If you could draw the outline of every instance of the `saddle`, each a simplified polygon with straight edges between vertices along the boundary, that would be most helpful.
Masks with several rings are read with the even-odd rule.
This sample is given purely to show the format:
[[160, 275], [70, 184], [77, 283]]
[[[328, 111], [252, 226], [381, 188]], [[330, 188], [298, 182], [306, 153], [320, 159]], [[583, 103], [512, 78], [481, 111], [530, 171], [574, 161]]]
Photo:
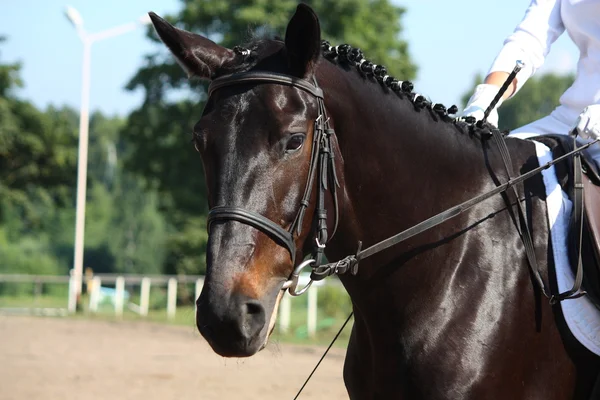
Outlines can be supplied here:
[[[583, 228], [581, 244], [581, 257], [583, 269], [583, 280], [582, 287], [587, 293], [590, 300], [600, 309], [600, 168], [585, 149], [581, 154], [581, 165], [583, 189]], [[558, 181], [577, 209], [574, 182], [574, 162], [572, 156], [567, 161], [555, 165]], [[576, 275], [580, 248], [579, 216], [574, 211], [571, 217], [568, 238], [570, 265]], [[573, 138], [566, 135], [544, 135], [533, 139], [544, 144], [550, 148], [555, 158], [573, 150]]]

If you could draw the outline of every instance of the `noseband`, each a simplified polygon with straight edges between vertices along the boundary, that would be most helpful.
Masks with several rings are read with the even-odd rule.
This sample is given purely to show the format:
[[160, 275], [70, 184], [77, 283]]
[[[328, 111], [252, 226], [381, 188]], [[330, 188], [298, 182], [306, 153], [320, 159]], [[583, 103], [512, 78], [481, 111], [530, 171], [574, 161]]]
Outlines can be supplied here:
[[244, 72], [221, 77], [212, 81], [208, 90], [209, 97], [217, 90], [224, 87], [245, 84], [261, 84], [268, 83], [291, 86], [310, 94], [317, 99], [318, 107], [318, 115], [314, 123], [314, 127], [311, 154], [307, 184], [294, 221], [287, 230], [260, 214], [238, 207], [222, 205], [213, 207], [208, 214], [208, 226], [209, 234], [212, 223], [219, 221], [235, 221], [247, 224], [266, 234], [274, 241], [288, 250], [294, 265], [297, 251], [294, 239], [294, 233], [299, 236], [301, 232], [305, 214], [309, 205], [316, 177], [317, 195], [317, 202], [314, 215], [314, 223], [315, 231], [314, 236], [315, 244], [310, 262], [305, 261], [296, 267], [290, 281], [286, 282], [284, 288], [290, 287], [290, 293], [295, 294], [298, 276], [301, 269], [308, 265], [315, 269], [322, 264], [325, 246], [329, 239], [327, 228], [327, 211], [325, 207], [325, 193], [329, 190], [332, 194], [334, 206], [334, 226], [332, 237], [337, 228], [339, 215], [339, 207], [336, 189], [339, 185], [336, 173], [334, 155], [331, 146], [331, 137], [335, 132], [330, 126], [325, 107], [323, 91], [319, 88], [315, 79], [313, 84], [305, 80], [287, 75], [267, 72]]

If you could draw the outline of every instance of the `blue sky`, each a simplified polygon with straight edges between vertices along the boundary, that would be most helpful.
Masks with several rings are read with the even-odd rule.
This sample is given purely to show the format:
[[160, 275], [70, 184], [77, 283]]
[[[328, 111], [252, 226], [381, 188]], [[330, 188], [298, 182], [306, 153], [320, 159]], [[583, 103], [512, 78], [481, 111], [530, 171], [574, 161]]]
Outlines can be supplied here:
[[[82, 45], [74, 29], [62, 12], [66, 4], [72, 5], [81, 13], [87, 32], [96, 32], [135, 20], [151, 9], [159, 14], [174, 13], [180, 8], [180, 0], [0, 0], [0, 35], [7, 35], [9, 40], [0, 46], [0, 62], [23, 62], [22, 77], [26, 85], [19, 93], [21, 97], [29, 99], [39, 106], [51, 104], [78, 107], [80, 103]], [[422, 0], [404, 1], [392, 0], [408, 9], [403, 19], [404, 29], [402, 37], [408, 41], [410, 54], [419, 67], [418, 77], [415, 81], [415, 90], [438, 102], [460, 105], [460, 96], [469, 89], [476, 73], [485, 73], [506, 37], [521, 19], [530, 0]], [[145, 38], [145, 28], [121, 36], [94, 43], [92, 50], [92, 70], [91, 107], [107, 113], [124, 115], [140, 104], [142, 94], [125, 91], [124, 86], [142, 64], [144, 55], [156, 51], [157, 47]], [[578, 55], [577, 50], [565, 34], [554, 45], [543, 70], [565, 73], [574, 71]]]

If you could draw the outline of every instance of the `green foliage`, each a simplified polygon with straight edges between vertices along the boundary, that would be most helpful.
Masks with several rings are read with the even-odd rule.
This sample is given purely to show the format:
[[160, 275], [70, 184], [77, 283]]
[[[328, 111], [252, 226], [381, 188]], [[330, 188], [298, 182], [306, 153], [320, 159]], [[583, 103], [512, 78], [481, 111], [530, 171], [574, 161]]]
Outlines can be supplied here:
[[[13, 96], [13, 89], [20, 85], [18, 64], [5, 65], [0, 63], [0, 167], [0, 273], [65, 274], [73, 263], [73, 246], [75, 215], [75, 192], [77, 155], [78, 113], [71, 109], [50, 107], [43, 112], [30, 103]], [[141, 178], [123, 170], [119, 155], [132, 152], [131, 145], [120, 137], [119, 132], [124, 122], [121, 118], [111, 118], [95, 112], [90, 119], [90, 129], [84, 265], [100, 272], [160, 273], [165, 256], [166, 224], [158, 211], [158, 197], [155, 191], [146, 189]]]
[[94, 113], [90, 119], [90, 132], [88, 162], [88, 179], [90, 179], [92, 184], [100, 183], [109, 189], [111, 188], [117, 175], [121, 169], [119, 164], [120, 158], [120, 154], [127, 145], [119, 137], [119, 132], [122, 128], [125, 122], [123, 119], [106, 117], [100, 113]]
[[73, 111], [50, 108], [44, 113], [39, 111], [30, 103], [9, 97], [0, 100], [0, 108], [7, 112], [6, 119], [0, 120], [0, 195], [3, 205], [0, 215], [0, 222], [5, 221], [7, 209], [20, 215], [24, 222], [23, 229], [28, 230], [42, 227], [43, 215], [55, 204], [65, 205], [69, 199], [69, 188], [73, 186], [75, 178], [76, 152], [76, 134], [69, 122]]
[[[0, 65], [0, 100], [9, 96], [12, 90], [16, 87], [21, 87], [22, 83], [18, 75], [20, 64], [16, 63], [14, 64], [8, 64]], [[0, 106], [0, 121], [3, 121], [2, 109]], [[0, 36], [0, 44], [7, 39], [2, 36]]]
[[[572, 85], [574, 77], [570, 75], [564, 76], [553, 74], [546, 74], [530, 78], [516, 95], [503, 103], [499, 110], [499, 128], [502, 130], [512, 130], [527, 124], [550, 114], [559, 104], [559, 99], [566, 89]], [[478, 76], [475, 80], [472, 90], [466, 93], [462, 98], [463, 104], [467, 103], [476, 85], [482, 82], [482, 77]]]
[[[407, 42], [398, 38], [402, 31], [401, 17], [404, 13], [404, 8], [393, 5], [389, 0], [322, 0], [320, 1], [305, 1], [315, 10], [319, 17], [322, 31], [322, 37], [334, 44], [348, 43], [363, 50], [372, 61], [386, 66], [391, 74], [403, 80], [415, 78], [416, 67], [409, 58]], [[254, 35], [264, 35], [284, 37], [287, 24], [299, 2], [294, 0], [235, 0], [231, 1], [209, 0], [182, 0], [183, 8], [177, 15], [165, 16], [167, 20], [177, 24], [179, 28], [202, 34], [223, 45], [230, 48], [245, 42]], [[132, 89], [142, 87], [145, 91], [148, 102], [155, 103], [162, 100], [169, 89], [187, 88], [191, 84], [171, 56], [162, 51], [163, 56], [156, 54], [148, 56], [146, 65], [134, 76], [128, 87]], [[159, 42], [151, 27], [149, 31], [149, 39]]]
[[149, 310], [164, 310], [166, 307], [168, 301], [167, 290], [163, 287], [152, 287], [151, 289], [149, 301]]
[[52, 275], [57, 273], [59, 268], [58, 260], [50, 254], [49, 245], [46, 241], [42, 241], [35, 237], [25, 236], [20, 238], [19, 243], [9, 242], [4, 242], [0, 248], [0, 273], [40, 274], [47, 274]]
[[152, 191], [146, 191], [138, 178], [131, 175], [123, 175], [117, 182], [112, 194], [113, 202], [112, 207], [113, 213], [111, 223], [111, 230], [106, 240], [115, 257], [115, 272], [158, 274], [163, 272], [163, 264], [165, 257], [165, 247], [167, 227], [163, 217], [158, 211], [158, 195]]
[[[145, 99], [143, 105], [125, 120], [94, 113], [90, 120], [89, 148], [84, 265], [100, 272], [199, 274], [205, 271], [207, 201], [201, 161], [190, 142], [190, 133], [201, 113], [206, 97], [204, 83], [189, 81], [162, 44], [158, 53], [147, 56], [145, 64], [131, 80], [129, 89], [144, 89]], [[15, 95], [15, 89], [22, 85], [19, 75], [20, 65], [3, 63], [0, 58], [0, 272], [12, 272], [46, 274], [66, 274], [73, 262], [78, 134], [78, 113], [73, 109], [52, 107], [42, 110]], [[388, 0], [326, 0], [309, 2], [319, 14], [324, 38], [334, 43], [348, 43], [361, 48], [372, 61], [387, 66], [391, 74], [401, 79], [413, 79], [416, 69], [407, 52], [407, 43], [400, 39], [403, 8], [395, 6]], [[181, 12], [168, 18], [182, 28], [204, 34], [226, 46], [232, 47], [255, 35], [282, 36], [298, 2], [291, 0], [251, 0], [226, 2], [214, 0], [183, 0]], [[148, 35], [152, 41], [159, 41], [150, 29]], [[194, 297], [187, 293], [185, 299]]]
[[[134, 152], [127, 154], [126, 168], [145, 177], [148, 187], [157, 189], [160, 201], [159, 208], [174, 231], [167, 242], [167, 257], [165, 271], [171, 273], [198, 273], [203, 271], [207, 235], [204, 220], [207, 210], [206, 193], [201, 161], [190, 142], [192, 128], [199, 118], [206, 98], [204, 83], [189, 80], [162, 44], [159, 51], [146, 57], [146, 63], [127, 84], [130, 90], [143, 89], [145, 96], [144, 104], [130, 115], [122, 132], [124, 139], [133, 144]], [[319, 14], [323, 38], [334, 44], [348, 43], [360, 48], [374, 62], [385, 65], [391, 74], [405, 80], [415, 77], [416, 68], [408, 54], [406, 41], [399, 39], [402, 29], [401, 18], [405, 9], [394, 5], [388, 0], [324, 0], [307, 2]], [[292, 0], [235, 0], [231, 1], [209, 0], [183, 0], [181, 11], [175, 15], [163, 16], [181, 28], [202, 34], [229, 48], [245, 42], [253, 36], [284, 37], [287, 24], [299, 2]], [[151, 27], [148, 32], [149, 39], [160, 43]]]
[[51, 222], [56, 216], [57, 208], [69, 204], [75, 176], [76, 152], [76, 115], [72, 110], [51, 108], [44, 112], [40, 111], [30, 103], [16, 98], [12, 91], [21, 84], [18, 74], [20, 68], [18, 64], [0, 64], [0, 150], [0, 228], [3, 232], [2, 261], [3, 271], [35, 273], [57, 273], [59, 264], [52, 251], [52, 247], [44, 231], [52, 226]]
[[170, 220], [177, 225], [189, 215], [206, 212], [204, 176], [200, 159], [191, 142], [191, 132], [199, 113], [199, 107], [191, 102], [186, 101], [160, 106], [147, 104], [138, 110], [132, 112], [128, 119], [126, 128], [122, 132], [124, 138], [134, 144], [135, 151], [128, 154], [125, 162], [126, 168], [144, 176], [149, 186], [158, 190], [161, 198], [160, 208], [170, 215]]
[[[6, 233], [0, 227], [0, 274], [9, 273], [28, 274], [51, 275], [57, 274], [60, 268], [59, 262], [51, 253], [50, 247], [48, 242], [32, 236], [22, 236], [17, 243], [8, 241]], [[31, 284], [0, 283], [0, 294], [12, 296], [19, 295], [31, 292]]]
[[206, 252], [206, 244], [208, 240], [208, 233], [206, 227], [206, 218], [203, 216], [190, 216], [186, 221], [181, 224], [181, 229], [175, 232], [170, 235], [167, 243], [168, 251], [168, 256], [166, 260], [165, 272], [169, 274], [204, 274], [206, 270], [205, 258]]
[[349, 296], [342, 286], [326, 285], [319, 288], [318, 297], [319, 310], [329, 317], [336, 318], [334, 317], [344, 318], [352, 312], [352, 304]]

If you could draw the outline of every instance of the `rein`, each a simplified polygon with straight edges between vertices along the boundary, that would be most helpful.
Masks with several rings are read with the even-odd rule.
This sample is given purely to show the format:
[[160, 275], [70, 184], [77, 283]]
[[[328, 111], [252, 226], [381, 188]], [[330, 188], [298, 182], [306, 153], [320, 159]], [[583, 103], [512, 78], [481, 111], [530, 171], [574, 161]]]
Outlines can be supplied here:
[[543, 170], [547, 169], [555, 164], [564, 160], [569, 157], [577, 154], [594, 144], [600, 142], [600, 138], [584, 145], [526, 173], [513, 178], [491, 190], [435, 215], [424, 221], [393, 236], [383, 240], [361, 251], [360, 249], [355, 255], [348, 256], [337, 262], [323, 265], [315, 270], [311, 278], [315, 280], [320, 280], [327, 276], [335, 274], [339, 264], [348, 265], [352, 268], [356, 268], [358, 262], [406, 240], [416, 235], [432, 228], [448, 220], [457, 216], [478, 204], [538, 174]]

